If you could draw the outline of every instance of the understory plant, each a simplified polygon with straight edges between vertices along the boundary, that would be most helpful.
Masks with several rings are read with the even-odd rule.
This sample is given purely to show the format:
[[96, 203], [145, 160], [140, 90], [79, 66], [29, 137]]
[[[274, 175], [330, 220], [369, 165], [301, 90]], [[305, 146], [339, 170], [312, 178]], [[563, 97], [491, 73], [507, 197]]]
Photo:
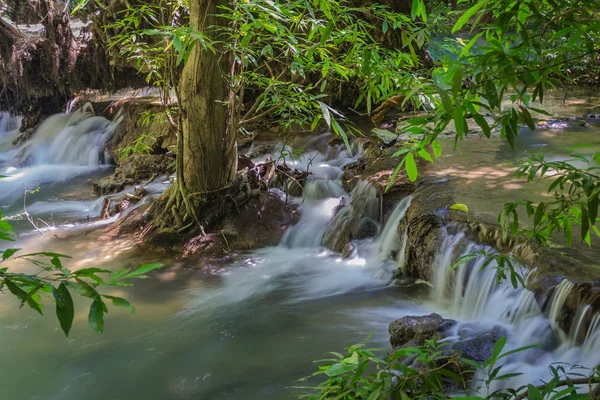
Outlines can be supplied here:
[[[132, 286], [130, 280], [147, 278], [147, 273], [162, 267], [160, 263], [145, 264], [134, 270], [127, 268], [114, 272], [96, 267], [92, 267], [76, 270], [70, 270], [62, 264], [72, 257], [66, 255], [50, 252], [42, 252], [21, 254], [21, 249], [14, 247], [0, 251], [0, 293], [13, 295], [20, 301], [20, 307], [27, 306], [42, 315], [44, 311], [44, 299], [49, 299], [55, 303], [55, 313], [62, 330], [67, 337], [71, 330], [75, 314], [75, 304], [71, 293], [75, 293], [92, 301], [89, 309], [88, 320], [90, 326], [95, 332], [100, 333], [104, 331], [104, 315], [108, 312], [107, 301], [111, 302], [113, 306], [124, 308], [131, 313], [135, 313], [135, 308], [124, 298], [103, 293], [100, 288]], [[4, 219], [0, 210], [0, 241], [6, 243], [14, 241], [15, 233], [10, 224]], [[32, 273], [11, 269], [10, 264], [20, 260], [28, 262], [38, 272]]]
[[[422, 399], [488, 400], [495, 399], [518, 400], [528, 399], [533, 400], [553, 399], [574, 400], [595, 399], [594, 388], [600, 381], [599, 367], [587, 368], [558, 363], [548, 366], [550, 379], [537, 385], [530, 384], [514, 388], [492, 390], [493, 383], [510, 379], [526, 373], [503, 373], [503, 358], [540, 346], [533, 345], [504, 352], [506, 338], [502, 337], [495, 344], [490, 358], [480, 363], [461, 357], [460, 353], [451, 350], [446, 343], [427, 340], [424, 345], [399, 348], [380, 358], [383, 349], [366, 349], [366, 341], [346, 348], [346, 354], [334, 352], [328, 353], [331, 358], [315, 361], [320, 364], [318, 371], [308, 377], [299, 380], [300, 385], [294, 387], [298, 398], [314, 400], [336, 399], [345, 400], [403, 400]], [[312, 387], [311, 384], [317, 379], [324, 379]]]

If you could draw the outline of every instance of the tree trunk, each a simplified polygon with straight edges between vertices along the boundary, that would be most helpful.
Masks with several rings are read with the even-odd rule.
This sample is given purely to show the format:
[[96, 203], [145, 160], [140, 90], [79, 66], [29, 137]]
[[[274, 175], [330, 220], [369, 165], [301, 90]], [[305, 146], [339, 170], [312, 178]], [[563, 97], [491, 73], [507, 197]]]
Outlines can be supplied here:
[[[178, 161], [178, 168], [182, 168], [182, 174], [178, 174], [186, 192], [200, 196], [226, 188], [232, 183], [235, 177], [237, 164], [236, 131], [236, 115], [231, 113], [232, 95], [227, 76], [232, 67], [232, 57], [218, 48], [213, 52], [196, 45], [192, 51], [182, 73], [179, 88], [183, 146], [179, 146], [177, 157], [184, 157]], [[222, 11], [217, 7], [230, 4], [228, 0], [192, 0], [190, 7], [190, 24], [198, 30], [214, 38], [215, 33], [211, 26], [226, 26], [228, 20], [215, 16]]]
[[[70, 74], [74, 71], [79, 50], [79, 47], [71, 29], [69, 11], [65, 3], [61, 0], [42, 0], [40, 3], [40, 10], [43, 16], [42, 23], [45, 29], [48, 42], [48, 53], [47, 58], [51, 63], [51, 78], [57, 87], [68, 86]], [[65, 94], [70, 95], [68, 89], [65, 89]]]

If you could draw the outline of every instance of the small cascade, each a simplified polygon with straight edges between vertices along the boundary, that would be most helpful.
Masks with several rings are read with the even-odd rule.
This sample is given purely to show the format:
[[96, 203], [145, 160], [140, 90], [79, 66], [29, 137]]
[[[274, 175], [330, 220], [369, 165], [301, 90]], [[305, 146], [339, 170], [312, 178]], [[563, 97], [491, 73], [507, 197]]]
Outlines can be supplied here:
[[317, 247], [320, 245], [328, 224], [340, 202], [340, 196], [344, 193], [343, 189], [339, 183], [335, 181], [319, 179], [311, 179], [306, 184], [305, 191], [306, 197], [304, 202], [302, 215], [298, 223], [286, 231], [282, 240], [281, 244], [291, 248], [304, 248]]
[[349, 195], [349, 199], [343, 196], [341, 203], [341, 207], [334, 216], [326, 230], [322, 242], [326, 247], [339, 250], [343, 243], [353, 239], [362, 238], [361, 230], [366, 226], [377, 226], [376, 222], [379, 211], [379, 203], [376, 190], [373, 186], [366, 182], [360, 181]]
[[385, 225], [377, 241], [376, 260], [378, 263], [393, 258], [396, 254], [400, 259], [400, 252], [403, 255], [406, 242], [406, 237], [401, 238], [398, 234], [398, 227], [401, 221], [404, 217], [412, 201], [412, 196], [408, 196], [396, 205], [388, 221]]
[[590, 305], [586, 304], [578, 309], [577, 313], [573, 321], [574, 322], [571, 329], [569, 333], [569, 341], [572, 345], [576, 345], [578, 343], [580, 334], [582, 333], [587, 317], [591, 309]]
[[[22, 198], [25, 189], [31, 190], [51, 183], [64, 182], [78, 176], [92, 173], [106, 166], [109, 160], [106, 144], [120, 122], [120, 118], [110, 121], [103, 117], [94, 115], [91, 106], [88, 105], [69, 114], [59, 114], [50, 117], [40, 124], [29, 140], [19, 147], [13, 148], [3, 153], [4, 158], [0, 160], [0, 174], [5, 175], [3, 182], [3, 190], [0, 194], [0, 199], [9, 199], [15, 202], [18, 198]], [[15, 119], [7, 125], [13, 127], [18, 126], [19, 119]]]
[[489, 254], [494, 252], [493, 248], [476, 244], [465, 237], [465, 233], [460, 232], [453, 235], [444, 230], [444, 237], [435, 260], [434, 269], [434, 287], [433, 300], [437, 305], [450, 310], [451, 314], [461, 319], [472, 320], [483, 318], [515, 323], [527, 316], [540, 311], [536, 303], [533, 294], [520, 287], [516, 289], [509, 284], [498, 284], [496, 274], [496, 263], [492, 262], [486, 268], [482, 269], [486, 260], [485, 256], [479, 256], [455, 269], [454, 264], [460, 257], [483, 249]]
[[47, 119], [38, 127], [30, 140], [26, 144], [18, 156], [19, 164], [36, 165], [62, 165], [95, 166], [109, 162], [108, 155], [105, 151], [105, 144], [118, 125], [120, 120], [110, 121], [103, 117], [94, 115], [90, 105], [77, 110], [70, 114], [61, 114], [52, 116]]
[[13, 132], [19, 130], [21, 126], [22, 117], [18, 116], [14, 116], [6, 112], [0, 112], [0, 136], [4, 135], [4, 134]]
[[567, 279], [563, 279], [557, 287], [556, 287], [554, 296], [549, 313], [549, 318], [552, 323], [558, 326], [558, 319], [563, 310], [564, 304], [569, 294], [575, 285]]
[[582, 346], [585, 353], [590, 354], [598, 354], [600, 351], [600, 313], [596, 313], [592, 319], [585, 338], [584, 342]]

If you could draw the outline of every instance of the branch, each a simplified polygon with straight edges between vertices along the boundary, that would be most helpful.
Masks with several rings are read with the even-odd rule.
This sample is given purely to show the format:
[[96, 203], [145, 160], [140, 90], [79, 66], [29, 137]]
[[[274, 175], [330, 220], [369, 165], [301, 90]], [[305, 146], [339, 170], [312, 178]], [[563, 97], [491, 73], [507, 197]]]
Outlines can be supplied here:
[[276, 105], [259, 114], [254, 117], [247, 119], [242, 120], [239, 124], [239, 126], [243, 126], [256, 121], [273, 112], [280, 108], [280, 105]]

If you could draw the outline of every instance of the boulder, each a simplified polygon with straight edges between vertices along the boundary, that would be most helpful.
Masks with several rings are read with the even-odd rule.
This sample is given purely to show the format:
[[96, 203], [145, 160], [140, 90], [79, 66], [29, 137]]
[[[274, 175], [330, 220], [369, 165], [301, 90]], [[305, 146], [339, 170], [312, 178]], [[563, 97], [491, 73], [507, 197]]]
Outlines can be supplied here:
[[393, 348], [410, 345], [415, 346], [419, 346], [425, 344], [426, 340], [438, 340], [444, 337], [445, 332], [450, 328], [456, 324], [456, 321], [444, 318], [438, 314], [435, 313], [423, 316], [406, 316], [392, 322], [389, 326], [390, 342]]
[[387, 146], [388, 146], [394, 143], [398, 137], [398, 135], [385, 129], [384, 129], [375, 128], [371, 130], [371, 134], [372, 138], [373, 136], [377, 138], [381, 143]]

